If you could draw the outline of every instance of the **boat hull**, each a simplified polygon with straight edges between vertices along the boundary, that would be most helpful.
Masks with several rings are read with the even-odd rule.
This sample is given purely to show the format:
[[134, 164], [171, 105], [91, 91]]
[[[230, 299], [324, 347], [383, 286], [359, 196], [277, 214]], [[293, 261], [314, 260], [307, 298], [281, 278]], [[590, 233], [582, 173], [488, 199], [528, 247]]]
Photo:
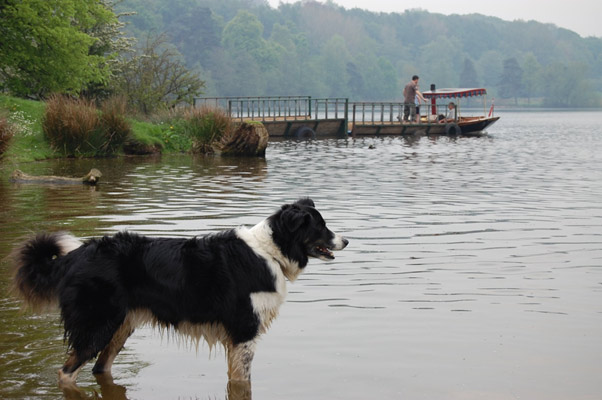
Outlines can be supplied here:
[[461, 118], [458, 124], [461, 130], [461, 134], [468, 134], [481, 133], [488, 127], [494, 124], [501, 117], [470, 117], [466, 118]]
[[456, 123], [430, 123], [426, 122], [422, 123], [371, 123], [353, 124], [350, 128], [352, 136], [368, 136], [391, 135], [414, 135], [418, 134], [433, 135], [481, 135], [485, 129], [495, 123], [501, 117], [463, 117]]

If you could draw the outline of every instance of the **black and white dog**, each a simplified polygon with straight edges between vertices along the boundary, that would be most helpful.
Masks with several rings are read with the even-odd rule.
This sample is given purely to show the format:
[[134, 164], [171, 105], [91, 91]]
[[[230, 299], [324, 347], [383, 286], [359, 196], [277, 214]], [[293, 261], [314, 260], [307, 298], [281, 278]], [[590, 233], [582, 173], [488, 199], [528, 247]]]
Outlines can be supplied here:
[[309, 256], [329, 261], [334, 258], [331, 250], [341, 250], [349, 243], [346, 239], [330, 231], [311, 199], [302, 199], [292, 204], [284, 205], [274, 214], [250, 229], [242, 227], [206, 236], [189, 239], [173, 238], [152, 238], [125, 232], [83, 242], [66, 233], [39, 234], [21, 245], [13, 254], [15, 262], [14, 288], [27, 304], [37, 310], [58, 302], [70, 351], [67, 361], [59, 371], [59, 382], [65, 384], [74, 383], [78, 373], [84, 364], [98, 355], [93, 373], [110, 372], [113, 361], [137, 326], [150, 323], [161, 328], [173, 329], [196, 340], [205, 339], [211, 346], [220, 341], [225, 346], [228, 362], [228, 376], [231, 381], [250, 381], [250, 369], [258, 336], [266, 331], [277, 314], [286, 294], [286, 278], [293, 282], [307, 265]]

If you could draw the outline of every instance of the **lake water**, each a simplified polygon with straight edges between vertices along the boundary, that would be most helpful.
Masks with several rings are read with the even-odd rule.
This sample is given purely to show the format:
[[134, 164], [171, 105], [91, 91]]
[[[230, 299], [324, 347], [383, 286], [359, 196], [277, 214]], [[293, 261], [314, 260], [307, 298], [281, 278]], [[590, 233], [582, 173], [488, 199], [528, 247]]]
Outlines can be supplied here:
[[[128, 230], [150, 235], [185, 237], [258, 222], [286, 203], [310, 195], [332, 230], [344, 234], [351, 242], [332, 262], [312, 261], [298, 281], [289, 285], [289, 296], [272, 328], [260, 341], [253, 366], [253, 398], [262, 399], [602, 399], [602, 112], [506, 112], [485, 138], [397, 137], [270, 142], [266, 159], [194, 158], [186, 155], [149, 158], [48, 161], [17, 166], [31, 174], [83, 175], [93, 165], [104, 173], [99, 187], [26, 185], [9, 184], [7, 177], [13, 167], [4, 165], [0, 182], [0, 260], [22, 237], [41, 230], [67, 230], [84, 238]], [[183, 339], [144, 328], [135, 331], [113, 367], [114, 382], [97, 382], [87, 365], [77, 381], [82, 391], [64, 394], [57, 386], [56, 372], [66, 357], [57, 313], [42, 316], [19, 312], [19, 303], [7, 295], [10, 271], [6, 260], [0, 264], [0, 398], [7, 399], [223, 399], [227, 397], [226, 364], [223, 351], [188, 345]]]

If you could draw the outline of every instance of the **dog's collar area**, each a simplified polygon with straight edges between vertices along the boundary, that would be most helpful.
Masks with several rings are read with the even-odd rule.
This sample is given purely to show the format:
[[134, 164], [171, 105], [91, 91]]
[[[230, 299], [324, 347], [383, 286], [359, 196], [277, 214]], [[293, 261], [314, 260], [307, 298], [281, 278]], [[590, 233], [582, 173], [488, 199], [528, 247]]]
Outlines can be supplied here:
[[267, 219], [247, 230], [260, 245], [258, 246], [265, 252], [263, 257], [268, 257], [279, 266], [280, 270], [289, 281], [295, 281], [302, 270], [297, 262], [291, 260], [283, 254], [276, 244], [273, 239], [273, 232]]

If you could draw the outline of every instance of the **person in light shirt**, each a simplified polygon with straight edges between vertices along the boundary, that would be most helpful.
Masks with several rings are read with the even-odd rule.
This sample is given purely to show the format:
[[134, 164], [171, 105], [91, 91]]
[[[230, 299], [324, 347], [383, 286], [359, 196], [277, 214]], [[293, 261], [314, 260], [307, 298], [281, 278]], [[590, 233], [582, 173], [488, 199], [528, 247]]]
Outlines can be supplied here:
[[450, 102], [448, 105], [447, 112], [445, 116], [441, 115], [439, 117], [439, 123], [455, 122], [455, 116], [456, 106], [454, 102]]

